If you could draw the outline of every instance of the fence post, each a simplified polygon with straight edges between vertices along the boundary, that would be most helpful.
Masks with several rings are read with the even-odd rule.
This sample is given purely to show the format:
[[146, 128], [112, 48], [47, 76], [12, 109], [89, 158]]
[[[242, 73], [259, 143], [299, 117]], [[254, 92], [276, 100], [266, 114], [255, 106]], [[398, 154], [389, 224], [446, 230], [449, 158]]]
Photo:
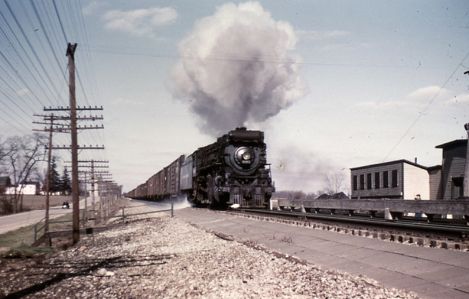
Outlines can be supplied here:
[[175, 216], [174, 215], [174, 203], [172, 199], [171, 204], [171, 217]]
[[122, 207], [122, 221], [124, 224], [125, 220], [124, 207]]

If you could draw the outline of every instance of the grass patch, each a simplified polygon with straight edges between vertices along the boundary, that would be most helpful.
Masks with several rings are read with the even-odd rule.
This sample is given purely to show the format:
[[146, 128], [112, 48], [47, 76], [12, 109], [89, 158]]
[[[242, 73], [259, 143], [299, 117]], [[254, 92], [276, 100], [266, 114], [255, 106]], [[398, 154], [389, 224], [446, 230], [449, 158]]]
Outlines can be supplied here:
[[39, 255], [43, 255], [51, 252], [54, 250], [50, 247], [35, 247], [29, 246], [25, 244], [23, 244], [19, 246], [11, 249], [2, 254], [2, 257], [7, 258], [31, 258]]
[[33, 226], [31, 225], [32, 226], [23, 227], [16, 230], [5, 233], [0, 235], [0, 247], [3, 247], [12, 248], [21, 246], [23, 244], [32, 244], [34, 241], [34, 235]]
[[[0, 247], [7, 248], [18, 248], [22, 246], [30, 246], [34, 241], [34, 224], [29, 226], [23, 227], [16, 230], [5, 233], [0, 235]], [[56, 223], [53, 222], [66, 221], [72, 221], [72, 213], [70, 213], [50, 220], [49, 230], [52, 231], [66, 230], [72, 228], [72, 222]], [[38, 233], [38, 239], [44, 232], [43, 227]], [[42, 227], [45, 221], [42, 221], [38, 228]]]

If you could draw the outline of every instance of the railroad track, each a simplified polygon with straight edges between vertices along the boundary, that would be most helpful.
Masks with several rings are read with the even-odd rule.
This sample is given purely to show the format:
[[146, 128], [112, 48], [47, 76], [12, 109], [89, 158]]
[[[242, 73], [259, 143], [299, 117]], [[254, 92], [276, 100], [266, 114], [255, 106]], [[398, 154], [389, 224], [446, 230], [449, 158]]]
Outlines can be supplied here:
[[465, 225], [461, 225], [437, 223], [428, 223], [423, 221], [407, 220], [392, 221], [379, 218], [371, 218], [363, 216], [358, 216], [317, 214], [288, 211], [274, 211], [259, 209], [244, 209], [231, 210], [227, 213], [235, 214], [246, 217], [255, 218], [268, 221], [275, 221], [305, 226], [355, 235], [380, 239], [404, 243], [415, 244], [423, 246], [449, 248], [460, 250], [469, 250], [469, 227]]

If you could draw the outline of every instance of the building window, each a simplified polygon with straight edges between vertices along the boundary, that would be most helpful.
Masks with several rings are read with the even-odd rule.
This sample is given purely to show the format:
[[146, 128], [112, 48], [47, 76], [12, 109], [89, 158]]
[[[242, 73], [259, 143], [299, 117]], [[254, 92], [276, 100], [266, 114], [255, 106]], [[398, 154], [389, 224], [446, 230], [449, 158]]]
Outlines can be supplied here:
[[379, 189], [380, 187], [380, 174], [379, 172], [375, 172], [375, 189]]
[[392, 170], [392, 174], [391, 183], [393, 188], [398, 186], [398, 171], [396, 170]]
[[373, 174], [369, 173], [367, 175], [367, 189], [370, 190], [372, 189], [372, 175]]
[[365, 183], [364, 180], [364, 174], [361, 174], [360, 177], [360, 190], [364, 190]]
[[388, 171], [384, 171], [383, 174], [383, 188], [387, 188], [389, 187], [388, 180]]
[[357, 175], [354, 175], [353, 178], [353, 189], [355, 192], [358, 188], [358, 180]]

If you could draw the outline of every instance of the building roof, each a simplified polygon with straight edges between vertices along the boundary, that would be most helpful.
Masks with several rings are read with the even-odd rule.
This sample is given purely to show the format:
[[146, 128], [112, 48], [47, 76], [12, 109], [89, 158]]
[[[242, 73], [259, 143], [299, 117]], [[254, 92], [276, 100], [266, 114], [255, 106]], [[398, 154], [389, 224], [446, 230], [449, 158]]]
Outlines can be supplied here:
[[443, 167], [440, 165], [437, 165], [433, 166], [427, 167], [427, 170], [432, 171], [430, 170], [435, 170], [440, 169]]
[[427, 167], [424, 166], [416, 163], [414, 163], [404, 159], [400, 159], [402, 160], [398, 160], [380, 163], [362, 166], [357, 167], [353, 168], [350, 168], [351, 171], [356, 170], [374, 167], [390, 165], [394, 164], [405, 163], [427, 170]]
[[443, 149], [451, 147], [462, 146], [467, 146], [467, 139], [458, 139], [439, 145], [438, 145], [434, 148], [439, 148]]

